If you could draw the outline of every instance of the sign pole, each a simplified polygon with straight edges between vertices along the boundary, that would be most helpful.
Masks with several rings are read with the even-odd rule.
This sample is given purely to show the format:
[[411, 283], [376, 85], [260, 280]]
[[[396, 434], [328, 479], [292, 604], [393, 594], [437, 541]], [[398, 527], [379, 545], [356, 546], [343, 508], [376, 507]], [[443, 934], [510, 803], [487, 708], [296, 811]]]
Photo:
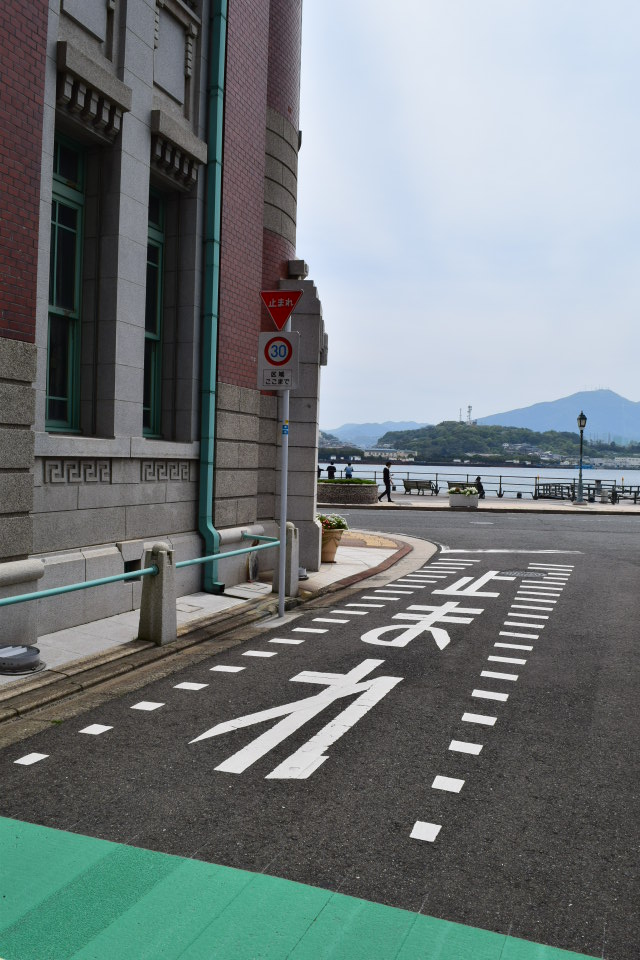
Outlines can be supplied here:
[[[280, 517], [279, 579], [278, 614], [279, 618], [284, 618], [286, 566], [286, 538], [288, 479], [288, 452], [289, 430], [289, 409], [290, 391], [287, 389], [282, 392], [281, 412], [282, 426], [281, 461]], [[290, 330], [290, 320], [286, 324], [285, 330]]]

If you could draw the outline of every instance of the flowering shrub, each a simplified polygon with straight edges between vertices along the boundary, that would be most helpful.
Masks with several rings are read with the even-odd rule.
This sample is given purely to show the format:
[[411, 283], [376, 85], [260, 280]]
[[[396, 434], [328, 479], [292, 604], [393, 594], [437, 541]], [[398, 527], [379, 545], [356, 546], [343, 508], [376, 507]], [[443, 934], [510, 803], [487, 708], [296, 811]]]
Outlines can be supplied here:
[[315, 519], [319, 520], [324, 530], [344, 530], [348, 529], [348, 525], [345, 519], [341, 516], [337, 514], [330, 514], [326, 515], [322, 514], [317, 514]]
[[467, 496], [477, 496], [478, 492], [477, 488], [473, 486], [468, 486], [466, 487], [453, 487], [448, 490], [449, 495], [453, 494], [457, 494]]

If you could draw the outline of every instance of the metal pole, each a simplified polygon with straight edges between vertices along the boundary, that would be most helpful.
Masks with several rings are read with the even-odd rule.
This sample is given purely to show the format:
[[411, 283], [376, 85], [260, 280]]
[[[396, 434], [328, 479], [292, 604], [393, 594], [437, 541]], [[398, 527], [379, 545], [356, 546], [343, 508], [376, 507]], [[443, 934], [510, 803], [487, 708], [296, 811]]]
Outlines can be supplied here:
[[[281, 461], [280, 521], [279, 575], [278, 612], [279, 618], [283, 618], [285, 602], [286, 548], [287, 501], [288, 485], [288, 457], [289, 423], [289, 408], [290, 392], [288, 388], [282, 394], [281, 412], [282, 426]], [[291, 321], [290, 317], [284, 328], [285, 332], [291, 332]]]
[[577, 503], [583, 503], [583, 479], [582, 475], [583, 463], [583, 429], [580, 429], [580, 448], [579, 473]]

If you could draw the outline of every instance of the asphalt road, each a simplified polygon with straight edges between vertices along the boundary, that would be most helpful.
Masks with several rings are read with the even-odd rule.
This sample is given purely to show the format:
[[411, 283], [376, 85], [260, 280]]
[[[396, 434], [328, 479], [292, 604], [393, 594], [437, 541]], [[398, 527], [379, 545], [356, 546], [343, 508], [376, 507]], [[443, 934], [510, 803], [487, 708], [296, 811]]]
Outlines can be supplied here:
[[[639, 954], [637, 644], [640, 524], [626, 519], [401, 512], [389, 510], [347, 514], [351, 526], [421, 536], [444, 546], [417, 577], [352, 591], [337, 602], [321, 601], [283, 626], [258, 633], [243, 645], [0, 751], [3, 780], [0, 815], [102, 838], [296, 880], [370, 900], [610, 960], [637, 960]], [[33, 754], [44, 756], [31, 764], [15, 763]]]

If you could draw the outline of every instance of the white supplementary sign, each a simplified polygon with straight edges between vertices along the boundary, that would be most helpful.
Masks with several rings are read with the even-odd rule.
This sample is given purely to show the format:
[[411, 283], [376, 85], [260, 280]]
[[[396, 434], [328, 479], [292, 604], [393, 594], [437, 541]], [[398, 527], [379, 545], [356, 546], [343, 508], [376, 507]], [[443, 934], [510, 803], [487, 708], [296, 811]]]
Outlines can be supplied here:
[[259, 335], [258, 356], [258, 388], [277, 391], [292, 389], [297, 386], [299, 374], [299, 342], [300, 334], [296, 331], [288, 331], [284, 333], [263, 333]]

